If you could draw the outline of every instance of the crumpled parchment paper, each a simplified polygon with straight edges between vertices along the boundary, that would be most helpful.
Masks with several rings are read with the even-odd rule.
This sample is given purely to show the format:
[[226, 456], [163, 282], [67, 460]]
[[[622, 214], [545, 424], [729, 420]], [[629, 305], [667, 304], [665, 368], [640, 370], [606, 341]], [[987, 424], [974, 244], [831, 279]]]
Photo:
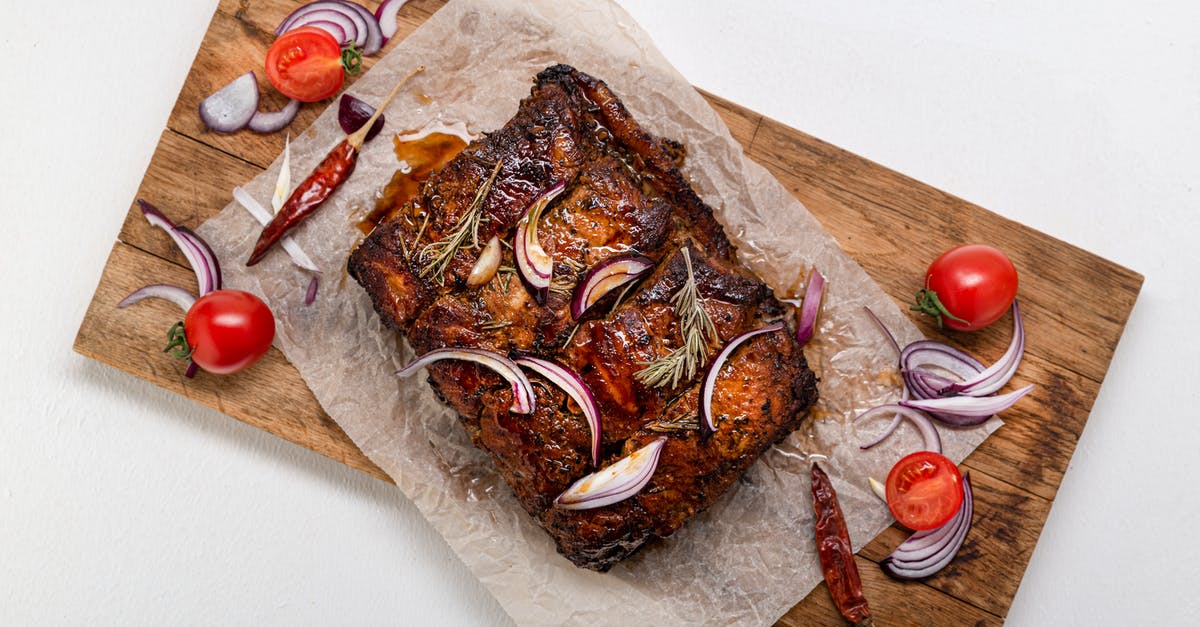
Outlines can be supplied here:
[[[882, 478], [901, 455], [920, 446], [917, 434], [906, 424], [884, 444], [864, 453], [857, 446], [881, 431], [888, 421], [855, 426], [850, 419], [865, 409], [899, 396], [896, 356], [861, 308], [868, 304], [904, 343], [919, 338], [918, 330], [807, 211], [766, 170], [746, 158], [714, 110], [664, 58], [629, 15], [609, 1], [549, 0], [498, 3], [481, 0], [453, 0], [402, 42], [349, 90], [369, 103], [379, 102], [401, 76], [422, 62], [427, 68], [386, 111], [387, 132], [366, 145], [352, 178], [293, 235], [323, 271], [316, 303], [302, 305], [309, 278], [278, 248], [254, 269], [243, 265], [261, 228], [235, 203], [200, 228], [222, 261], [228, 285], [260, 294], [278, 318], [277, 342], [328, 413], [366, 454], [397, 482], [516, 621], [525, 624], [767, 624], [779, 618], [822, 580], [814, 545], [806, 453], [824, 453], [857, 551], [892, 522], [884, 504], [868, 491], [867, 476]], [[410, 357], [408, 349], [380, 323], [365, 292], [344, 272], [347, 256], [362, 236], [357, 227], [398, 165], [388, 134], [465, 121], [473, 134], [500, 127], [511, 117], [538, 71], [561, 61], [608, 82], [646, 129], [686, 143], [689, 153], [685, 172], [725, 226], [745, 262], [782, 295], [797, 284], [797, 276], [814, 263], [830, 281], [817, 336], [806, 352], [820, 380], [821, 401], [807, 427], [764, 455], [727, 494], [672, 537], [649, 546], [605, 575], [577, 568], [556, 553], [552, 541], [519, 506], [485, 454], [473, 448], [454, 415], [436, 400], [421, 376], [399, 381], [392, 374]], [[342, 136], [333, 105], [292, 144], [292, 185], [302, 180]], [[941, 429], [947, 456], [959, 462], [1000, 424], [994, 421], [971, 430]], [[244, 187], [265, 206], [269, 205], [279, 161]]]

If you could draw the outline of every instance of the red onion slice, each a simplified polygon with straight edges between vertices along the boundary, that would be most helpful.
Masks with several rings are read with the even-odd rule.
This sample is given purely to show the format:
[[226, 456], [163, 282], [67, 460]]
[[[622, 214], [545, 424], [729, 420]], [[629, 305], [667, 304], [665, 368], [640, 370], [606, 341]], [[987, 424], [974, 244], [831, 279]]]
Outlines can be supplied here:
[[561, 180], [537, 196], [526, 209], [518, 224], [514, 239], [514, 254], [519, 272], [525, 282], [533, 289], [539, 303], [544, 303], [551, 282], [553, 267], [553, 260], [544, 250], [540, 244], [537, 237], [538, 222], [543, 211], [565, 188], [565, 183]]
[[963, 477], [964, 500], [959, 510], [951, 520], [936, 529], [917, 532], [896, 548], [892, 554], [880, 562], [880, 567], [884, 573], [896, 579], [909, 580], [923, 579], [938, 572], [951, 562], [961, 548], [973, 522], [973, 493], [968, 472]]
[[361, 42], [362, 49], [362, 54], [368, 56], [372, 55], [379, 51], [383, 45], [383, 35], [378, 21], [373, 13], [364, 7], [354, 2], [347, 0], [338, 0], [340, 4], [356, 12], [362, 18], [367, 30], [365, 41]]
[[611, 258], [592, 267], [575, 289], [571, 305], [571, 315], [577, 321], [597, 302], [609, 293], [643, 276], [654, 268], [653, 260], [640, 255], [629, 255]]
[[934, 424], [927, 416], [913, 409], [897, 404], [887, 404], [870, 409], [855, 418], [854, 422], [894, 413], [896, 417], [883, 434], [870, 443], [860, 446], [861, 450], [866, 450], [878, 444], [891, 435], [898, 426], [900, 418], [908, 419], [919, 431], [923, 439], [923, 449], [942, 454], [942, 442]]
[[186, 313], [194, 303], [197, 298], [183, 288], [171, 285], [161, 284], [151, 284], [134, 291], [117, 304], [117, 308], [124, 308], [148, 298], [157, 298], [167, 300], [177, 305]]
[[[339, 125], [346, 134], [350, 135], [359, 130], [375, 112], [375, 108], [362, 100], [344, 92], [339, 101], [338, 118]], [[383, 129], [385, 117], [382, 113], [376, 120], [365, 136], [364, 141], [369, 141]]]
[[515, 363], [530, 369], [542, 376], [561, 389], [579, 405], [588, 423], [591, 434], [591, 460], [593, 466], [599, 466], [599, 461], [602, 431], [599, 409], [590, 390], [579, 375], [571, 370], [552, 361], [526, 356], [515, 359]]
[[802, 346], [808, 343], [813, 337], [826, 282], [824, 277], [814, 266], [811, 270], [807, 287], [803, 298], [797, 330], [797, 341]]
[[361, 31], [359, 25], [360, 21], [342, 11], [328, 8], [318, 8], [309, 11], [297, 17], [289, 23], [286, 32], [305, 26], [312, 26], [330, 33], [343, 47], [352, 43], [357, 45], [360, 35], [365, 40], [365, 25]]
[[667, 436], [662, 436], [626, 457], [607, 467], [579, 479], [555, 499], [554, 504], [562, 509], [575, 510], [593, 509], [619, 502], [635, 495], [645, 487], [655, 472], [662, 451], [667, 440]]
[[1015, 299], [1012, 304], [1013, 326], [1013, 336], [1009, 346], [1005, 353], [997, 362], [968, 380], [952, 383], [941, 390], [942, 394], [961, 394], [971, 396], [984, 396], [995, 393], [1005, 386], [1015, 373], [1022, 359], [1025, 343], [1025, 334], [1023, 320], [1018, 303]]
[[864, 306], [864, 310], [882, 332], [889, 343], [898, 354], [902, 352], [895, 337], [891, 332], [869, 307]]
[[318, 290], [319, 283], [318, 281], [318, 277], [314, 275], [311, 279], [307, 288], [304, 300], [305, 307], [311, 305], [315, 300]]
[[915, 399], [899, 402], [903, 406], [930, 412], [944, 422], [958, 426], [969, 426], [979, 424], [985, 421], [991, 416], [1009, 408], [1033, 389], [1033, 384], [1004, 395], [983, 397], [960, 396], [926, 399]]
[[702, 433], [711, 433], [716, 431], [715, 420], [712, 409], [712, 399], [716, 381], [725, 362], [738, 346], [755, 336], [784, 329], [784, 323], [779, 321], [757, 329], [742, 333], [731, 340], [714, 359], [705, 378], [700, 391], [701, 403], [700, 426]]
[[138, 203], [144, 216], [149, 223], [166, 231], [188, 261], [196, 275], [200, 297], [222, 287], [221, 272], [215, 255], [206, 242], [187, 229], [178, 227], [153, 205], [142, 199], [137, 199]]
[[397, 31], [397, 16], [399, 10], [408, 0], [384, 0], [377, 9], [375, 13], [376, 20], [379, 24], [383, 38], [384, 45]]
[[257, 111], [259, 96], [257, 81], [252, 71], [237, 78], [200, 102], [198, 109], [200, 118], [208, 129], [221, 133], [231, 133], [246, 127]]
[[247, 125], [250, 130], [259, 133], [271, 133], [279, 131], [291, 123], [295, 118], [301, 106], [300, 100], [290, 99], [288, 103], [278, 111], [272, 112], [257, 111], [249, 121]]
[[[353, 43], [357, 46], [365, 48], [369, 38], [369, 29], [368, 22], [359, 11], [338, 0], [319, 0], [301, 6], [286, 17], [274, 31], [277, 36], [298, 27], [297, 22], [310, 13], [321, 12], [321, 19], [331, 19], [326, 12], [340, 14], [343, 19], [348, 21], [352, 24], [355, 37]], [[372, 22], [375, 16], [371, 15]]]
[[[242, 187], [235, 187], [232, 191], [232, 196], [260, 225], [265, 226], [273, 220], [273, 214], [255, 200]], [[295, 265], [310, 272], [319, 273], [319, 269], [312, 260], [300, 247], [290, 235], [285, 235], [280, 239], [280, 244], [288, 254]]]
[[517, 364], [503, 355], [488, 350], [468, 348], [443, 348], [430, 351], [394, 373], [401, 378], [410, 376], [425, 366], [438, 361], [452, 359], [472, 362], [491, 369], [511, 384], [514, 398], [510, 411], [520, 414], [531, 414], [536, 406], [535, 396], [529, 380]]

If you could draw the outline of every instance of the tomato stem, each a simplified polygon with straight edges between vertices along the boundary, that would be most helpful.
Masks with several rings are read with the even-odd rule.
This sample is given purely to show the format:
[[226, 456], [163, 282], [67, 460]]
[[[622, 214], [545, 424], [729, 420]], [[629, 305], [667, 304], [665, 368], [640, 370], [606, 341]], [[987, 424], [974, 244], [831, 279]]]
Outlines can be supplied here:
[[934, 290], [926, 289], [920, 289], [916, 295], [916, 304], [910, 307], [910, 311], [917, 311], [935, 317], [939, 328], [943, 328], [943, 316], [965, 324], [969, 324], [967, 321], [952, 314], [946, 308], [941, 302]]
[[182, 359], [190, 359], [195, 349], [188, 343], [183, 322], [176, 322], [170, 329], [167, 334], [169, 343], [163, 350], [164, 353], [169, 353], [174, 357]]
[[362, 71], [363, 61], [362, 51], [352, 43], [342, 50], [341, 59], [341, 63], [347, 74], [356, 75]]

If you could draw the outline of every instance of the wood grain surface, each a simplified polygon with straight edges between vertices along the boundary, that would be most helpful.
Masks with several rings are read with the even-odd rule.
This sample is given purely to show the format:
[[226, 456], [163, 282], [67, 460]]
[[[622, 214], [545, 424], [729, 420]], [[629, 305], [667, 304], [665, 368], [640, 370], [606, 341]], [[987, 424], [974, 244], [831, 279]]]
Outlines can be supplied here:
[[[924, 582], [898, 582], [885, 577], [877, 565], [908, 533], [894, 526], [861, 550], [858, 558], [867, 594], [880, 625], [1001, 624], [1012, 601], [1143, 281], [1139, 274], [902, 175], [715, 96], [705, 93], [750, 157], [768, 168], [822, 223], [898, 304], [906, 307], [918, 286], [914, 281], [929, 260], [948, 247], [965, 242], [987, 242], [1006, 250], [1023, 274], [1019, 295], [1028, 330], [1026, 357], [1013, 385], [1037, 383], [1036, 391], [1004, 415], [1006, 424], [961, 464], [976, 486], [975, 524], [959, 557], [946, 569]], [[119, 311], [114, 304], [141, 284], [161, 282], [197, 287], [186, 262], [162, 233], [146, 224], [131, 198], [129, 212], [75, 341], [75, 350], [381, 479], [388, 480], [326, 414], [283, 355], [274, 349], [254, 368], [234, 376], [185, 378], [183, 364], [161, 356], [166, 321], [179, 318], [172, 305], [154, 301]], [[138, 192], [180, 223], [193, 228], [225, 207], [231, 189], [261, 172], [283, 149], [283, 134], [259, 135], [246, 131], [224, 136], [204, 130], [195, 112], [200, 100], [248, 68], [260, 66], [275, 25], [299, 3], [286, 0], [221, 0]], [[839, 624], [839, 620], [823, 583], [779, 621], [784, 625]], [[990, 362], [1003, 353], [1011, 333], [1006, 319], [979, 333], [954, 335], [952, 342]], [[398, 39], [403, 38], [443, 4], [442, 0], [413, 0], [400, 9]], [[304, 106], [291, 129], [305, 129], [328, 102]], [[921, 320], [926, 336], [939, 339], [941, 331]], [[264, 99], [264, 107], [282, 105], [277, 97]]]

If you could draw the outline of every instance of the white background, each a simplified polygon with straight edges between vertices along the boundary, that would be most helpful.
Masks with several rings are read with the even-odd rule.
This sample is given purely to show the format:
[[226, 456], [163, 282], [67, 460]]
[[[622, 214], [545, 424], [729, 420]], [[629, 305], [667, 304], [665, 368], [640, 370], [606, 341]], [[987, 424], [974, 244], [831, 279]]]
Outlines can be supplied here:
[[[397, 489], [71, 352], [71, 344], [111, 247], [215, 7], [215, 0], [8, 2], [0, 20], [0, 536], [0, 623], [151, 624], [506, 623], [501, 609]], [[1145, 274], [1145, 285], [1013, 606], [1011, 625], [1200, 623], [1197, 470], [1197, 358], [1200, 141], [1200, 4], [1188, 0], [1145, 2], [948, 0], [943, 2], [707, 2], [628, 0], [623, 2], [687, 78], [700, 87]]]

